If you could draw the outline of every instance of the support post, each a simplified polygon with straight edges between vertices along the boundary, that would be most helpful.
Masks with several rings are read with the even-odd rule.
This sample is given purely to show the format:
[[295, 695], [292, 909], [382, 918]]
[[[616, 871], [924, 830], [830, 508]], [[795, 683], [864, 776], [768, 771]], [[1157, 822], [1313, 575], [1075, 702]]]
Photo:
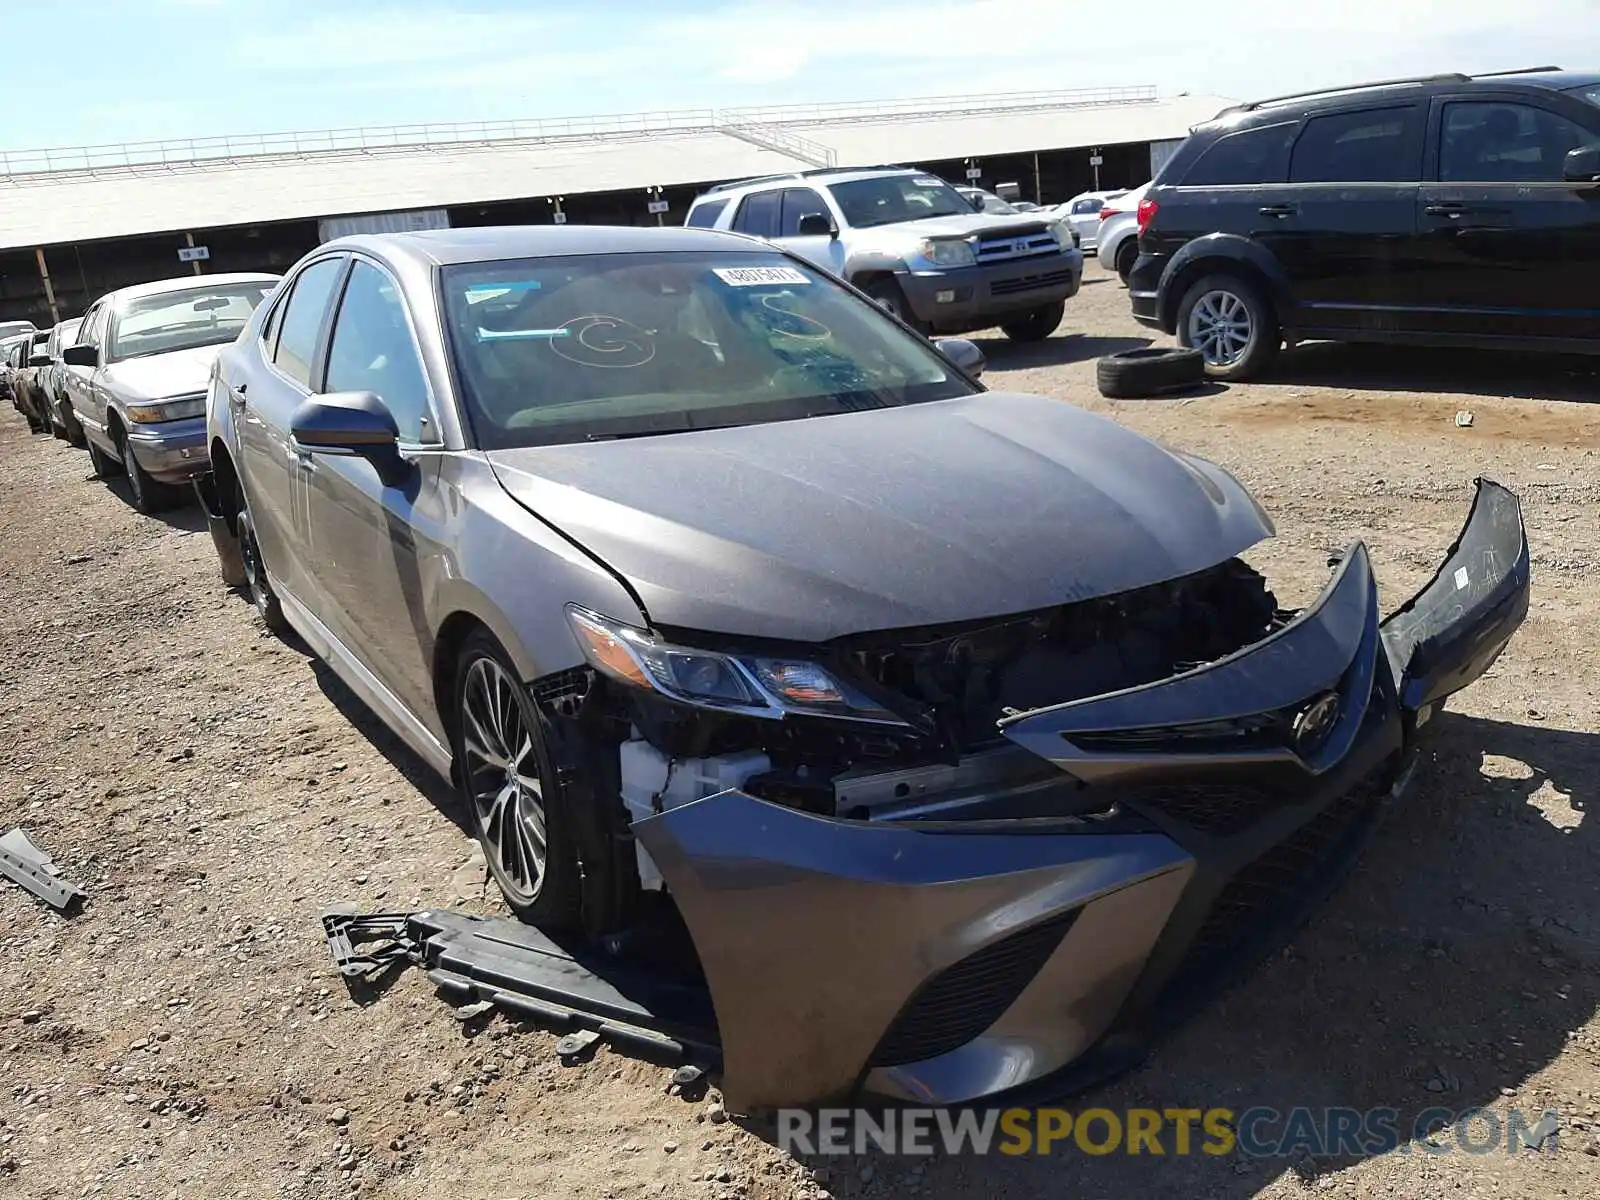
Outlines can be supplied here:
[[[198, 275], [203, 274], [202, 265], [199, 260], [195, 260], [192, 264], [193, 274]], [[185, 236], [188, 247], [193, 248], [197, 245], [192, 232], [186, 232]]]
[[59, 324], [61, 319], [52, 281], [49, 272], [43, 248], [35, 249], [37, 265], [43, 285], [47, 303], [51, 313], [52, 325]]
[[1033, 155], [1033, 159], [1035, 190], [1035, 203], [1044, 206], [1042, 191], [1040, 161], [1040, 154], [1036, 151]]

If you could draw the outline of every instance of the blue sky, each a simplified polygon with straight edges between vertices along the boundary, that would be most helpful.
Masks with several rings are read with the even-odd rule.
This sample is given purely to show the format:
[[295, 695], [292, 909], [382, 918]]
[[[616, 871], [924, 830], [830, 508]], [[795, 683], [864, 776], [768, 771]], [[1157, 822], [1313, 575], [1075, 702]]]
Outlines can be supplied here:
[[0, 148], [25, 148], [329, 127], [495, 119], [1128, 84], [1235, 97], [1400, 73], [1452, 69], [1483, 70], [1550, 62], [1600, 68], [1600, 23], [1593, 19], [1594, 0], [1152, 0], [856, 0], [851, 4], [739, 0], [590, 0], [585, 4], [466, 0], [81, 0], [65, 10], [37, 4], [7, 17], [9, 54], [0, 93]]

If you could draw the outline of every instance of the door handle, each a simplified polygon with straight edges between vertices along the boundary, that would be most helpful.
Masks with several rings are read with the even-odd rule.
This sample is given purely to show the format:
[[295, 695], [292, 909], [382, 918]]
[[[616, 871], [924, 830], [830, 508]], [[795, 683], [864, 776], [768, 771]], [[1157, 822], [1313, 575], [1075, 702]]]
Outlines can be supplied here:
[[302, 470], [309, 473], [315, 472], [317, 468], [313, 452], [296, 446], [290, 452], [292, 463]]
[[1294, 215], [1297, 211], [1296, 206], [1287, 204], [1263, 206], [1258, 211], [1260, 215], [1278, 218], [1284, 218]]
[[1444, 217], [1454, 219], [1460, 218], [1466, 211], [1465, 205], [1458, 202], [1445, 202], [1424, 206], [1424, 215], [1435, 217]]

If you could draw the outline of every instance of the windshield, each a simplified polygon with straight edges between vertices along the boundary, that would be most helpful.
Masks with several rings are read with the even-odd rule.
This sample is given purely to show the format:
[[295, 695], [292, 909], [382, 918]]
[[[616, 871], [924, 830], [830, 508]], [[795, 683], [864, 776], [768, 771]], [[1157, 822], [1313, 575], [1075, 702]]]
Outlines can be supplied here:
[[478, 442], [486, 450], [765, 423], [950, 398], [976, 391], [929, 344], [893, 323], [880, 310], [810, 268], [769, 252], [712, 252], [548, 258], [451, 266], [441, 272], [442, 297], [457, 382]]
[[1600, 84], [1585, 84], [1569, 90], [1569, 93], [1595, 106], [1600, 108]]
[[0, 323], [0, 339], [8, 340], [19, 333], [26, 333], [31, 334], [35, 328], [30, 321], [9, 321]]
[[848, 225], [861, 228], [953, 215], [971, 215], [975, 209], [951, 185], [933, 176], [905, 175], [880, 177], [830, 185], [830, 189]]
[[277, 285], [274, 280], [204, 286], [139, 298], [126, 303], [117, 312], [110, 337], [107, 361], [116, 361], [233, 341], [264, 297]]

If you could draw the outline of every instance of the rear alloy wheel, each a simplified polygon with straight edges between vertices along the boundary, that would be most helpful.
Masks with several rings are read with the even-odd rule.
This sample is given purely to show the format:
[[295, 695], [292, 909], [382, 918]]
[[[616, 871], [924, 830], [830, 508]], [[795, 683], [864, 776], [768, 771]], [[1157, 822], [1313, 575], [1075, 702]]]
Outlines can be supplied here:
[[555, 931], [581, 928], [583, 888], [577, 853], [561, 810], [561, 786], [553, 770], [534, 702], [498, 644], [481, 631], [470, 636], [458, 662], [455, 712], [457, 776], [491, 875], [512, 911], [523, 921]]
[[1124, 286], [1128, 285], [1132, 271], [1139, 255], [1137, 240], [1130, 238], [1122, 243], [1118, 248], [1115, 254], [1114, 266]]
[[1178, 336], [1181, 344], [1201, 352], [1208, 378], [1236, 381], [1249, 379], [1265, 368], [1278, 352], [1281, 336], [1274, 313], [1255, 286], [1238, 275], [1214, 275], [1201, 278], [1188, 289], [1180, 303], [1177, 316]]
[[260, 552], [254, 529], [253, 521], [247, 507], [238, 515], [237, 532], [245, 579], [245, 590], [268, 630], [281, 637], [291, 630], [279, 601], [272, 589]]
[[1045, 340], [1059, 327], [1065, 312], [1064, 302], [1059, 302], [1030, 312], [1020, 319], [1004, 323], [1000, 327], [1010, 340], [1018, 342], [1035, 342]]

